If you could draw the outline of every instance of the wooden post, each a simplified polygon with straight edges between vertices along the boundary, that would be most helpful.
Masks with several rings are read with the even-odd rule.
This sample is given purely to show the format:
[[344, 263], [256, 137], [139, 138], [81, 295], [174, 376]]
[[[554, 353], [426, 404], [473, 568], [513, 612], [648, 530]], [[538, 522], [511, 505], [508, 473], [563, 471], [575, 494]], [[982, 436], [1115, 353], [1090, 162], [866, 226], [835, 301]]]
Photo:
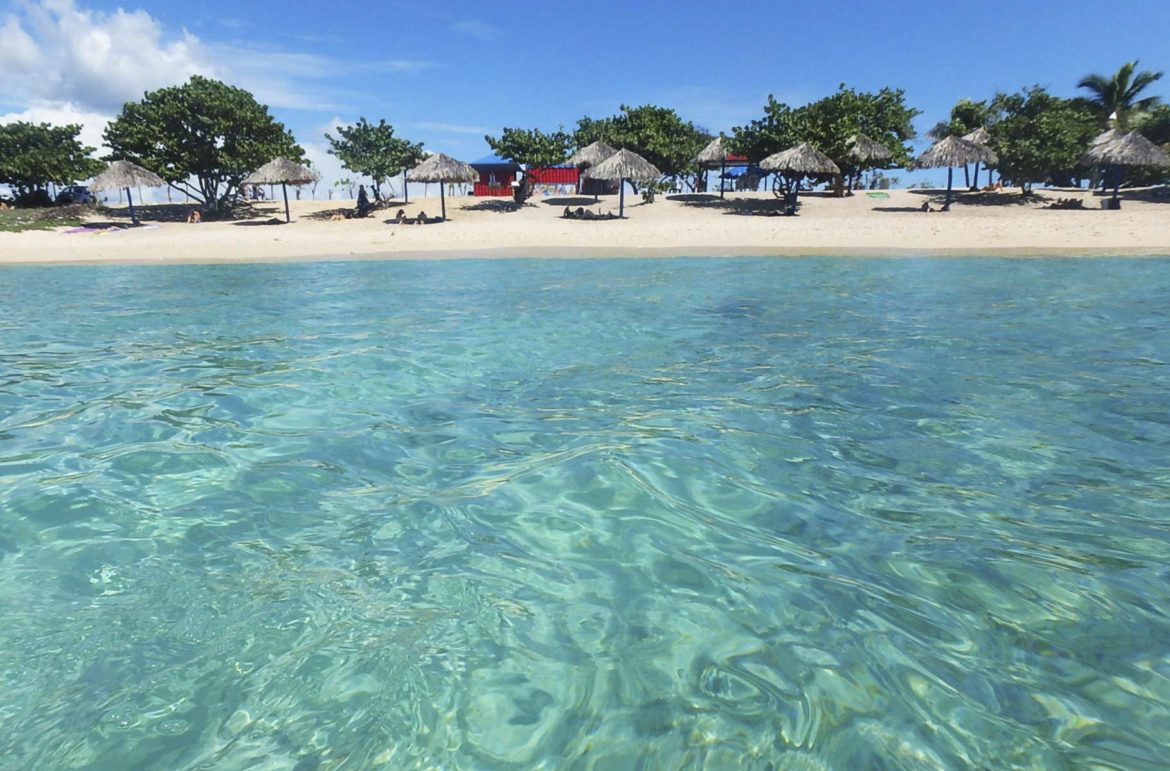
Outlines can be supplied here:
[[132, 223], [135, 227], [139, 225], [139, 221], [136, 215], [129, 186], [126, 191], [130, 214], [132, 219]]
[[286, 214], [286, 223], [291, 222], [287, 193], [287, 184], [282, 182], [282, 188], [284, 203]]
[[442, 217], [443, 221], [446, 221], [445, 202], [444, 185], [444, 181], [440, 178], [440, 189], [441, 207]]
[[624, 189], [625, 179], [621, 178], [619, 181], [619, 218], [624, 218]]

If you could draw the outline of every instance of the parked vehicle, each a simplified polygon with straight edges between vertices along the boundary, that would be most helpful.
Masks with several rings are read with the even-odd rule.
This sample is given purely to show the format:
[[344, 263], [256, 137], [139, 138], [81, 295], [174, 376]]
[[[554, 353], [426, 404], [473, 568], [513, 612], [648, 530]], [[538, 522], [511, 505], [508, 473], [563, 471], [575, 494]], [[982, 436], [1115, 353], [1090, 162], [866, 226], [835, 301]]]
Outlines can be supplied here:
[[80, 185], [73, 185], [63, 188], [58, 194], [55, 202], [62, 205], [73, 204], [89, 204], [94, 203], [96, 199], [88, 187]]

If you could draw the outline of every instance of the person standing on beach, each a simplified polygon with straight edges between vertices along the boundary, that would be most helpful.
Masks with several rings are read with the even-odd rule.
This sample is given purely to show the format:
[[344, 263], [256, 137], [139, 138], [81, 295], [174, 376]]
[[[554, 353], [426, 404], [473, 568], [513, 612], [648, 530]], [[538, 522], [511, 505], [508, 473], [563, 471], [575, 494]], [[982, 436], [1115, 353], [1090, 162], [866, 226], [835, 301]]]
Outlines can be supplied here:
[[364, 185], [360, 185], [357, 200], [357, 213], [359, 217], [363, 217], [367, 215], [371, 207], [366, 190]]

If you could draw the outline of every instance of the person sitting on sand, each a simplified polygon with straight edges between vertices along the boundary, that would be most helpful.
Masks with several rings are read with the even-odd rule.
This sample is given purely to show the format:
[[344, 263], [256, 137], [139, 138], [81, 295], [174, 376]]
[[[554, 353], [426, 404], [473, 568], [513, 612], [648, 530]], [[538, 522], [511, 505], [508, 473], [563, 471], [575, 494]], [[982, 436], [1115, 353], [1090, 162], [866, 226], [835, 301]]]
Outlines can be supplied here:
[[201, 223], [202, 219], [201, 212], [199, 209], [192, 209], [189, 214], [186, 221], [189, 224], [197, 224]]
[[365, 217], [372, 208], [364, 185], [360, 185], [357, 200], [357, 217]]
[[564, 218], [572, 218], [573, 216], [572, 212], [569, 206], [566, 205], [563, 211], [562, 216]]
[[404, 209], [398, 209], [394, 222], [399, 225], [407, 224], [408, 220]]
[[425, 212], [420, 210], [415, 220], [415, 224], [421, 225], [429, 223], [429, 219]]
[[920, 211], [925, 212], [933, 212], [935, 211], [930, 205], [929, 201], [925, 201], [920, 208]]

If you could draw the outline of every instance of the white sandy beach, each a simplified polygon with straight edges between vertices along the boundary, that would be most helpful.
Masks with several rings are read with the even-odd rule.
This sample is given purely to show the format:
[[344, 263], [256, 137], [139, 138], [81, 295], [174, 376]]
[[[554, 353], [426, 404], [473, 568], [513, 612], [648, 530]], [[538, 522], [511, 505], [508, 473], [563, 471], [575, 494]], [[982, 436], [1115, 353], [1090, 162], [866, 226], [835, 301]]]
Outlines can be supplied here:
[[[560, 218], [565, 205], [586, 207], [595, 212], [617, 211], [617, 196], [603, 197], [598, 204], [586, 197], [534, 197], [520, 211], [504, 211], [511, 199], [448, 198], [448, 222], [422, 226], [388, 224], [393, 212], [402, 207], [410, 217], [422, 210], [433, 217], [439, 214], [439, 199], [430, 197], [380, 211], [370, 218], [334, 221], [321, 218], [321, 213], [353, 204], [346, 201], [292, 201], [292, 223], [265, 224], [284, 212], [280, 202], [261, 202], [255, 220], [193, 224], [172, 221], [181, 215], [177, 206], [168, 212], [171, 221], [151, 221], [162, 209], [145, 209], [144, 228], [109, 231], [0, 233], [0, 263], [201, 262], [314, 259], [567, 256], [882, 255], [1170, 255], [1170, 201], [1144, 191], [1126, 193], [1121, 211], [1102, 210], [1099, 196], [1082, 191], [1042, 190], [1038, 199], [1025, 204], [1016, 191], [966, 195], [948, 213], [918, 211], [924, 200], [938, 206], [941, 191], [891, 190], [887, 199], [860, 194], [842, 199], [806, 194], [797, 217], [762, 216], [779, 203], [770, 193], [729, 193], [722, 204], [713, 196], [660, 197], [651, 205], [627, 195], [626, 220], [580, 221]], [[1046, 209], [1046, 203], [1069, 196], [1085, 200], [1085, 210]], [[94, 223], [128, 223], [123, 209], [95, 215]]]

